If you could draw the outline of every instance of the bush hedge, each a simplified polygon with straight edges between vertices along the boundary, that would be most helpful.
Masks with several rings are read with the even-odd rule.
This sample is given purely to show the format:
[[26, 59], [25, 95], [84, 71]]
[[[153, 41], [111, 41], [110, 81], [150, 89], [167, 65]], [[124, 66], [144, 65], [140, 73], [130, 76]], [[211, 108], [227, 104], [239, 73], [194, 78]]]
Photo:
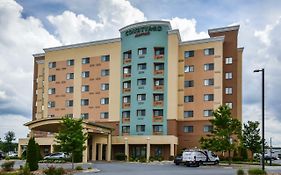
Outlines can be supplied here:
[[124, 153], [116, 153], [115, 155], [115, 159], [121, 161], [126, 160], [127, 157], [126, 156]]
[[266, 175], [267, 174], [266, 171], [263, 170], [258, 168], [252, 168], [254, 169], [249, 169], [248, 172], [249, 175]]
[[1, 163], [1, 168], [5, 171], [9, 171], [13, 170], [13, 167], [15, 163], [14, 161], [5, 161], [2, 165]]
[[245, 173], [243, 169], [238, 169], [237, 171], [237, 175], [245, 175]]
[[51, 166], [49, 167], [43, 171], [45, 174], [46, 175], [61, 175], [66, 174], [66, 171], [62, 168], [61, 167], [57, 168], [53, 166]]

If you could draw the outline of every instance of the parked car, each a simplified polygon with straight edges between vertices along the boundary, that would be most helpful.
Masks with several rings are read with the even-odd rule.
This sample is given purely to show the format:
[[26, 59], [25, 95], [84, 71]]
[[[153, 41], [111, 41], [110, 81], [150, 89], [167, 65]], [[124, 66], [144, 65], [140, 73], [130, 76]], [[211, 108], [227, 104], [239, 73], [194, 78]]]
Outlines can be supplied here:
[[56, 152], [58, 153], [53, 153], [48, 155], [43, 158], [45, 159], [65, 159], [70, 157], [69, 154], [62, 152]]
[[269, 159], [274, 160], [278, 160], [278, 158], [273, 156], [267, 155], [265, 155], [264, 159], [267, 160], [271, 160]]
[[175, 165], [180, 165], [182, 162], [183, 164], [182, 159], [182, 155], [177, 155], [174, 160]]
[[7, 157], [11, 158], [15, 158], [18, 157], [18, 153], [16, 152], [11, 151], [7, 153]]

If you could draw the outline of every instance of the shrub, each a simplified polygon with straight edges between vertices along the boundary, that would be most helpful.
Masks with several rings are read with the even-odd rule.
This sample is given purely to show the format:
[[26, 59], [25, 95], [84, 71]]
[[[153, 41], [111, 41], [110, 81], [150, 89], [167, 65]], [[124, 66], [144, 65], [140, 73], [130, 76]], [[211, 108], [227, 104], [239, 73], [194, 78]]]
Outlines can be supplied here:
[[5, 171], [9, 171], [13, 170], [13, 167], [15, 162], [13, 161], [5, 161], [1, 166], [1, 168]]
[[154, 160], [157, 160], [161, 162], [162, 160], [163, 162], [163, 157], [162, 156], [158, 156], [154, 158], [156, 159]]
[[34, 137], [30, 138], [28, 143], [27, 150], [27, 158], [26, 162], [27, 162], [29, 166], [31, 171], [34, 171], [38, 169], [38, 149], [34, 138], [32, 138]]
[[146, 161], [146, 157], [140, 157], [139, 161], [142, 163], [145, 163]]
[[115, 159], [120, 161], [125, 160], [126, 160], [126, 155], [123, 153], [116, 153], [115, 155]]
[[83, 170], [82, 166], [76, 166], [76, 168], [74, 169], [79, 170]]
[[173, 161], [174, 160], [174, 156], [169, 156], [169, 161]]
[[244, 175], [245, 174], [243, 169], [238, 169], [237, 171], [237, 175]]
[[152, 162], [156, 159], [152, 156], [150, 156], [149, 159], [150, 162]]
[[132, 162], [136, 161], [137, 160], [133, 157], [129, 157], [129, 161]]
[[25, 165], [23, 168], [21, 165], [20, 170], [20, 171], [18, 175], [32, 175], [31, 171], [30, 173], [30, 169], [28, 165], [29, 164], [25, 164]]
[[252, 168], [254, 169], [249, 169], [248, 172], [249, 175], [266, 175], [266, 171], [263, 170], [258, 168]]
[[93, 168], [89, 166], [88, 168], [89, 170]]
[[47, 170], [46, 168], [43, 172], [46, 174], [44, 175], [61, 175], [66, 174], [66, 173], [64, 169], [60, 167], [61, 168], [55, 168], [54, 166], [50, 166], [50, 168], [49, 166]]

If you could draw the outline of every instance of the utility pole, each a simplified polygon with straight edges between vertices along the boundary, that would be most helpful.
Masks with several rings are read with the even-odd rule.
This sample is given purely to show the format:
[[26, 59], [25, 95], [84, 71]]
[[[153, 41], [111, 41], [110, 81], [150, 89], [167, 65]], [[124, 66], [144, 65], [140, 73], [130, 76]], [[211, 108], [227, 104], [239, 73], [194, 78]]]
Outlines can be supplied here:
[[270, 137], [270, 166], [272, 166], [272, 137]]

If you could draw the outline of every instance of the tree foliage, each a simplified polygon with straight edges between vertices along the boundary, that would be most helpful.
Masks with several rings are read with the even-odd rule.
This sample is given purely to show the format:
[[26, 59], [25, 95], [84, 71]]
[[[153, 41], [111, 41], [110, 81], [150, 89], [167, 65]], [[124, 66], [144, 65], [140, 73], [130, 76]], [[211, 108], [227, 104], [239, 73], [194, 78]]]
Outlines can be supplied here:
[[252, 122], [254, 121], [248, 121], [245, 125], [244, 123], [244, 128], [242, 132], [242, 140], [243, 146], [251, 151], [252, 156], [252, 158], [254, 153], [259, 153], [261, 150], [262, 140], [260, 134], [259, 123], [258, 121]]
[[[239, 120], [232, 118], [230, 109], [227, 105], [222, 105], [217, 109], [213, 112], [214, 118], [210, 120], [211, 124], [213, 125], [213, 129], [210, 135], [209, 135], [205, 138], [202, 137], [200, 140], [201, 146], [202, 148], [206, 148], [216, 152], [222, 152], [229, 151], [234, 149], [241, 135], [241, 123]], [[232, 142], [229, 140], [232, 139]]]
[[62, 124], [57, 135], [55, 136], [57, 144], [58, 143], [59, 144], [61, 151], [69, 153], [71, 153], [72, 157], [72, 164], [76, 155], [82, 155], [82, 151], [87, 147], [84, 144], [87, 139], [87, 133], [83, 133], [82, 121], [81, 119], [77, 120], [78, 119], [68, 118], [66, 117], [62, 119]]
[[29, 140], [27, 148], [27, 154], [26, 161], [31, 171], [39, 170], [38, 169], [38, 163], [39, 159], [38, 150], [34, 137], [31, 137]]
[[17, 145], [18, 144], [12, 142], [15, 141], [15, 133], [13, 131], [9, 131], [6, 133], [5, 134], [3, 143], [1, 140], [1, 146], [2, 144], [1, 148], [3, 152], [5, 152], [14, 151], [14, 150]]

